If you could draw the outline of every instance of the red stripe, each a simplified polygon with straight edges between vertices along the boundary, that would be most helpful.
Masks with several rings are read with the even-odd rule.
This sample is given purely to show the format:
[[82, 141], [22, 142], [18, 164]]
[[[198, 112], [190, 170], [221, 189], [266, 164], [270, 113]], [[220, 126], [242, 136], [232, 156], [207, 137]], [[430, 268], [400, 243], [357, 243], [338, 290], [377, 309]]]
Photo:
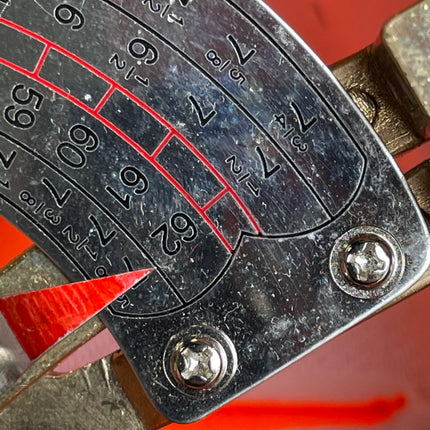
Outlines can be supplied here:
[[196, 157], [200, 159], [218, 180], [225, 186], [229, 193], [231, 193], [233, 197], [244, 212], [257, 232], [262, 234], [262, 230], [258, 223], [248, 208], [233, 189], [229, 183], [225, 179], [214, 167], [185, 137], [178, 133], [177, 136], [190, 150]]
[[113, 131], [120, 137], [128, 143], [142, 155], [143, 155], [145, 159], [152, 163], [155, 168], [175, 187], [199, 214], [214, 232], [219, 239], [229, 252], [233, 252], [233, 248], [215, 225], [194, 200], [171, 174], [164, 169], [159, 163], [152, 159], [146, 151], [117, 127], [92, 109], [90, 108], [81, 101], [60, 88], [40, 77], [36, 76], [24, 69], [4, 59], [0, 59], [0, 64], [3, 64], [21, 73], [31, 77], [53, 91], [56, 92], [93, 116]]
[[160, 164], [154, 160], [154, 164], [160, 172], [162, 172], [165, 177], [169, 179], [172, 183], [189, 202], [193, 207], [205, 221], [213, 231], [229, 252], [233, 251], [232, 247], [211, 219], [207, 215], [203, 209], [196, 203], [186, 191], [168, 171]]
[[[44, 43], [49, 47], [53, 48], [64, 55], [70, 58], [96, 75], [104, 80], [132, 100], [137, 104], [144, 109], [167, 128], [174, 133], [205, 165], [229, 191], [240, 207], [244, 212], [257, 232], [261, 233], [262, 231], [258, 223], [250, 211], [238, 195], [215, 168], [180, 132], [176, 130], [160, 115], [153, 109], [132, 93], [120, 85], [114, 80], [97, 69], [76, 55], [40, 35], [13, 22], [0, 17], [0, 22], [18, 31]], [[42, 62], [40, 58], [39, 64]]]
[[212, 221], [204, 212], [202, 209], [182, 186], [161, 164], [151, 158], [147, 152], [143, 150], [140, 146], [127, 135], [109, 121], [97, 114], [93, 115], [101, 121], [111, 129], [119, 136], [128, 143], [140, 153], [149, 161], [153, 164], [153, 165], [182, 195], [207, 223], [229, 252], [233, 251], [232, 247]]

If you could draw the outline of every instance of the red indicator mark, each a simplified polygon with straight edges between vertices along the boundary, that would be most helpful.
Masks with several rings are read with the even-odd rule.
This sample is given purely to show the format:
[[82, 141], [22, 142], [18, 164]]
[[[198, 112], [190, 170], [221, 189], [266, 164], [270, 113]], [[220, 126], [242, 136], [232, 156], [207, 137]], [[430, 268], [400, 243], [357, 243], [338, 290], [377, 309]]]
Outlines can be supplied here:
[[125, 141], [127, 142], [140, 153], [149, 161], [150, 161], [157, 170], [172, 184], [200, 215], [213, 231], [229, 252], [233, 251], [232, 247], [213, 222], [206, 214], [205, 212], [182, 186], [163, 166], [150, 156], [134, 141], [109, 121], [97, 114], [93, 115], [106, 125]]
[[106, 92], [97, 105], [94, 109], [95, 112], [99, 113], [99, 112], [108, 100], [115, 90], [115, 86], [111, 85], [107, 92]]
[[69, 333], [90, 319], [150, 273], [153, 269], [146, 269], [103, 278], [60, 286], [22, 294], [5, 298], [0, 298], [0, 311], [4, 316], [13, 332], [30, 359], [35, 359]]
[[168, 143], [175, 135], [174, 131], [170, 130], [170, 131], [166, 137], [165, 137], [161, 143], [152, 154], [151, 157], [152, 160], [155, 160], [158, 156], [163, 150]]
[[51, 48], [49, 45], [45, 45], [44, 49], [39, 59], [33, 72], [33, 74], [37, 76], [39, 73], [42, 67], [45, 60], [48, 55]]
[[[99, 115], [99, 112], [115, 90], [119, 91], [149, 113], [169, 130], [169, 137], [171, 133], [178, 138], [208, 169], [224, 186], [244, 212], [258, 233], [262, 233], [260, 226], [243, 201], [211, 163], [200, 153], [194, 145], [168, 123], [165, 119], [149, 106], [129, 91], [120, 85], [114, 80], [97, 69], [76, 55], [56, 44], [32, 31], [4, 18], [0, 18], [0, 22], [47, 45], [42, 54], [34, 71], [29, 73], [24, 69], [5, 60], [1, 60], [0, 62], [11, 68], [27, 75], [38, 81], [47, 87], [56, 92], [86, 111], [108, 126], [117, 133], [118, 127], [114, 130], [103, 117]], [[54, 49], [71, 59], [110, 84], [110, 88], [105, 94], [99, 102], [96, 108], [92, 109], [65, 91], [59, 88], [38, 76], [38, 74], [48, 53], [49, 49]], [[205, 214], [203, 218], [214, 231], [226, 248], [231, 252], [232, 248], [211, 220]], [[142, 154], [149, 161], [153, 161], [156, 155], [162, 151], [162, 145], [167, 143], [165, 139], [151, 157], [136, 143], [132, 146]], [[177, 190], [182, 194], [187, 201], [195, 208], [199, 208], [198, 213], [205, 213], [188, 193], [184, 193], [182, 188]], [[128, 144], [132, 140], [128, 138]], [[177, 181], [173, 183], [176, 187]], [[173, 177], [169, 175], [168, 179]]]
[[33, 242], [18, 229], [12, 224], [3, 218], [0, 217], [0, 225], [1, 239], [2, 247], [0, 255], [0, 269], [4, 268], [9, 264], [16, 258], [27, 250], [33, 245]]
[[228, 192], [228, 189], [225, 188], [206, 204], [202, 209], [205, 213], [207, 211], [215, 204]]
[[[405, 407], [406, 403], [405, 397], [401, 395], [393, 398], [377, 398], [366, 402], [342, 403], [321, 402], [303, 403], [279, 402], [234, 402], [222, 408], [201, 421], [187, 426], [187, 430], [237, 430], [241, 429], [254, 430], [276, 430], [306, 428], [324, 426], [335, 426], [343, 430], [348, 426], [370, 426], [386, 422]], [[183, 430], [184, 426], [174, 424], [167, 427], [168, 430]]]

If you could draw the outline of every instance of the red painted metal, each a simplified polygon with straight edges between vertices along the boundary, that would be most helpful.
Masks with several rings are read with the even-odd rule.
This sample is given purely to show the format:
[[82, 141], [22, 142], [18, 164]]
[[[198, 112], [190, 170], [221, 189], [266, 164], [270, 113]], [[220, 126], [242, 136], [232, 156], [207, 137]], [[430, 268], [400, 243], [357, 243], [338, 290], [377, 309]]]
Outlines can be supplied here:
[[61, 339], [90, 319], [136, 284], [152, 271], [152, 269], [146, 269], [93, 280], [59, 286], [0, 299], [0, 311], [4, 316], [19, 342], [31, 360], [35, 359]]

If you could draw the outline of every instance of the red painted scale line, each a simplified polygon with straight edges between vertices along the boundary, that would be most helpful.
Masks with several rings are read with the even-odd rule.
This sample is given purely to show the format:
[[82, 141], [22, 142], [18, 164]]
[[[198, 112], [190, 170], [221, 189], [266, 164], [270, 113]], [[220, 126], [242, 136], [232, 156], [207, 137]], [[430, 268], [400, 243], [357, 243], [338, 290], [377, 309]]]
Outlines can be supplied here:
[[142, 149], [140, 145], [133, 140], [127, 135], [93, 109], [90, 108], [78, 99], [68, 93], [55, 85], [35, 74], [4, 59], [0, 59], [0, 63], [10, 68], [30, 77], [73, 103], [90, 114], [101, 122], [129, 144], [147, 160], [152, 163], [155, 168], [176, 188], [206, 222], [228, 251], [231, 253], [234, 249], [213, 222], [191, 196], [169, 172], [160, 164], [156, 161], [152, 159], [148, 153]]
[[104, 95], [100, 100], [96, 107], [94, 109], [95, 112], [99, 113], [99, 112], [102, 108], [113, 93], [115, 90], [115, 86], [111, 85], [107, 92]]
[[220, 192], [203, 207], [202, 209], [205, 213], [207, 211], [227, 193], [228, 193], [228, 189], [226, 188], [225, 188]]
[[[257, 232], [261, 234], [262, 230], [257, 221], [250, 211], [238, 195], [224, 178], [206, 158], [199, 152], [195, 146], [153, 109], [129, 91], [120, 85], [114, 80], [90, 64], [71, 52], [30, 30], [4, 18], [0, 18], [1, 23], [45, 44], [45, 48], [34, 71], [30, 72], [5, 60], [1, 59], [0, 62], [11, 68], [29, 76], [66, 98], [98, 119], [106, 125], [111, 123], [99, 115], [99, 112], [112, 94], [116, 90], [121, 92], [139, 106], [145, 110], [169, 130], [169, 134], [163, 141], [160, 146], [167, 143], [166, 139], [175, 136], [198, 158], [223, 185], [232, 196], [246, 215]], [[108, 83], [110, 87], [98, 104], [94, 110], [90, 108], [79, 100], [71, 95], [40, 77], [38, 74], [50, 49], [54, 49], [64, 55], [68, 57]], [[205, 220], [215, 232], [227, 249], [231, 252], [232, 248], [210, 219], [204, 213], [191, 196], [180, 187], [179, 190], [194, 208], [199, 208], [198, 212]], [[127, 137], [126, 142], [133, 142], [132, 146], [136, 149], [149, 161], [153, 162], [154, 154], [158, 155], [164, 147], [157, 148], [152, 156], [147, 153], [135, 142]], [[169, 174], [166, 178], [169, 180], [174, 178]], [[121, 137], [126, 135], [121, 132]], [[218, 201], [213, 199], [214, 204]], [[119, 131], [115, 126], [116, 132]], [[179, 184], [175, 180], [175, 184]]]
[[195, 147], [192, 143], [188, 141], [185, 137], [179, 134], [176, 130], [177, 136], [182, 142], [196, 157], [200, 159], [217, 178], [224, 186], [227, 190], [233, 197], [246, 215], [255, 229], [258, 233], [262, 233], [262, 230], [258, 223], [250, 211], [230, 185], [225, 179], [212, 165]]
[[154, 151], [151, 156], [151, 160], [155, 160], [158, 156], [163, 150], [170, 140], [176, 135], [174, 132], [175, 131], [170, 130], [166, 137], [165, 137], [161, 143]]
[[35, 74], [4, 59], [0, 59], [0, 63], [10, 68], [30, 77], [73, 103], [90, 114], [98, 120], [133, 147], [137, 151], [148, 161], [152, 163], [157, 170], [166, 177], [166, 178], [183, 196], [201, 216], [214, 232], [229, 252], [233, 251], [232, 247], [213, 222], [196, 202], [170, 173], [147, 153], [141, 146], [113, 124], [93, 109], [90, 108], [78, 99], [68, 93], [55, 85]]
[[134, 101], [143, 108], [167, 128], [170, 130], [172, 127], [165, 119], [149, 106], [143, 102], [133, 94], [123, 87], [121, 86], [113, 79], [82, 59], [78, 56], [40, 35], [30, 30], [4, 18], [0, 17], [0, 24], [3, 24], [20, 32], [44, 44], [68, 57], [102, 79]]
[[150, 156], [147, 152], [142, 149], [138, 143], [137, 143], [112, 123], [100, 115], [94, 112], [93, 114], [96, 118], [113, 131], [120, 137], [128, 143], [149, 161], [153, 164], [153, 165], [183, 196], [210, 227], [229, 252], [233, 251], [232, 247], [214, 223], [192, 197], [172, 175], [158, 162]]

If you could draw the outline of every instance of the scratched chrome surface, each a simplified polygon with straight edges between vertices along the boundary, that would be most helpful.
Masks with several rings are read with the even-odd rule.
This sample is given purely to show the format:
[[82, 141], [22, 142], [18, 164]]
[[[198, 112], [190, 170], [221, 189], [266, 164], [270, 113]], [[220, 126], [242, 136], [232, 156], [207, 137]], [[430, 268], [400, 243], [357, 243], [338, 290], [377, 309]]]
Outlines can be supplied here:
[[109, 361], [111, 357], [107, 357], [83, 368], [70, 373], [46, 377], [34, 384], [0, 414], [0, 424], [4, 429], [19, 430], [56, 430], [60, 428], [68, 430], [83, 429], [100, 430], [116, 428], [126, 428], [132, 430], [145, 430], [143, 424], [130, 403], [112, 371]]
[[[428, 265], [428, 232], [403, 178], [382, 144], [334, 79], [297, 36], [260, 1], [111, 1], [78, 2], [13, 0], [3, 6], [0, 24], [0, 47], [0, 108], [0, 145], [1, 155], [0, 212], [24, 230], [53, 258], [72, 281], [152, 266], [158, 269], [147, 279], [103, 313], [103, 318], [125, 352], [155, 405], [172, 421], [187, 422], [199, 418], [388, 304], [415, 282]], [[385, 297], [361, 301], [342, 292], [330, 277], [329, 256], [336, 239], [354, 227], [373, 226], [389, 232], [400, 246], [405, 264], [401, 278]], [[196, 329], [204, 332], [218, 332], [233, 345], [230, 357], [237, 356], [237, 368], [224, 383], [212, 389], [189, 392], [174, 384], [164, 353], [171, 340]]]

